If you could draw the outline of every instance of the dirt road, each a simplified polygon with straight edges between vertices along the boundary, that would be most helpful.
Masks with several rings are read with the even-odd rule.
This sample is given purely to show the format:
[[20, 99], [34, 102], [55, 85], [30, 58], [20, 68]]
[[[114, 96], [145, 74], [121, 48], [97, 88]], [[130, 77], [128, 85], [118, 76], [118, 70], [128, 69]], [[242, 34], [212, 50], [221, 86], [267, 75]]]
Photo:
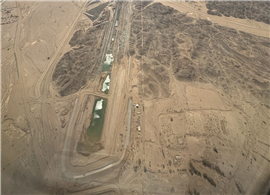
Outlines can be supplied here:
[[[51, 77], [52, 71], [53, 71], [55, 66], [58, 62], [62, 55], [61, 51], [62, 51], [64, 46], [67, 44], [73, 35], [74, 29], [78, 21], [85, 10], [85, 5], [86, 7], [87, 2], [84, 2], [83, 6], [82, 6], [81, 10], [78, 14], [74, 21], [69, 28], [69, 29], [66, 34], [61, 43], [57, 49], [54, 55], [51, 59], [49, 63], [47, 64], [46, 68], [42, 73], [37, 82], [35, 86], [35, 95], [38, 99], [41, 95], [41, 85], [45, 78], [46, 77]], [[45, 96], [46, 94], [46, 89], [45, 91]], [[46, 83], [44, 84], [49, 84], [47, 83]], [[49, 71], [50, 69], [50, 73]]]
[[22, 64], [21, 53], [19, 43], [21, 32], [21, 24], [22, 16], [21, 12], [20, 3], [16, 2], [18, 14], [18, 21], [16, 35], [14, 49], [15, 47], [15, 57], [19, 76], [21, 89], [21, 94], [24, 102], [25, 112], [26, 115], [32, 127], [31, 129], [30, 127], [31, 135], [33, 136], [32, 147], [34, 151], [34, 155], [35, 155], [38, 161], [41, 172], [42, 172], [46, 173], [45, 178], [49, 181], [50, 185], [54, 185], [54, 182], [55, 178], [52, 172], [51, 167], [49, 167], [48, 163], [48, 159], [44, 154], [41, 149], [39, 138], [39, 132], [36, 130], [41, 129], [41, 128], [39, 124], [34, 117], [31, 112], [29, 103], [31, 100], [27, 94], [25, 84], [25, 77]]

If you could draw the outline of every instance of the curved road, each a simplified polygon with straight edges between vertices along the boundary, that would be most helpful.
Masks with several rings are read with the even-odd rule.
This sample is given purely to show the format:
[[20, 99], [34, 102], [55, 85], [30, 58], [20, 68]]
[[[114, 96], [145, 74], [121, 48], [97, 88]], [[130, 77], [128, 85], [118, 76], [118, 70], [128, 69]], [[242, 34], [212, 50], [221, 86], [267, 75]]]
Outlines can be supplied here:
[[54, 56], [51, 59], [45, 70], [42, 73], [37, 82], [35, 86], [35, 95], [37, 98], [41, 96], [41, 85], [45, 77], [49, 71], [49, 70], [54, 68], [54, 67], [57, 63], [58, 60], [61, 56], [61, 52], [59, 55], [59, 53], [70, 39], [73, 34], [73, 30], [77, 23], [79, 19], [85, 10], [85, 7], [87, 3], [87, 0], [83, 5], [81, 9], [76, 18], [72, 24], [69, 29], [59, 46], [55, 52]]
[[[48, 185], [52, 187], [61, 184], [65, 185], [65, 181], [61, 181], [57, 184], [55, 184], [56, 178], [58, 178], [58, 171], [53, 169], [56, 166], [49, 162], [49, 159], [55, 158], [55, 154], [56, 152], [53, 146], [54, 145], [52, 128], [50, 123], [49, 109], [47, 104], [53, 101], [53, 100], [46, 97], [49, 90], [49, 82], [47, 82], [50, 78], [57, 61], [61, 56], [60, 52], [67, 43], [72, 35], [73, 30], [83, 12], [87, 2], [85, 2], [56, 51], [54, 55], [44, 71], [43, 71], [36, 84], [34, 90], [36, 98], [35, 103], [41, 104], [42, 114], [41, 112], [42, 118], [38, 119], [32, 114], [30, 104], [29, 102], [33, 103], [34, 100], [31, 99], [26, 92], [25, 75], [23, 68], [22, 53], [19, 46], [20, 36], [21, 38], [22, 16], [20, 2], [16, 2], [18, 13], [18, 21], [14, 46], [16, 63], [18, 71], [19, 78], [22, 97], [24, 104], [25, 113], [31, 127], [30, 129], [32, 137], [32, 145], [33, 153], [37, 159], [40, 171], [43, 175], [44, 179], [48, 182]], [[101, 163], [97, 163], [94, 167], [92, 166], [90, 171], [87, 166], [83, 167], [84, 171], [86, 169], [88, 170], [81, 174], [81, 167], [79, 167], [80, 171], [73, 166], [75, 172], [69, 172], [71, 171], [65, 167], [68, 160], [65, 156], [69, 157], [68, 153], [69, 149], [70, 135], [71, 130], [74, 126], [74, 119], [76, 116], [79, 100], [77, 95], [74, 106], [73, 112], [68, 126], [61, 158], [61, 173], [70, 179], [79, 179], [104, 171], [120, 164], [126, 156], [126, 150], [129, 143], [131, 118], [132, 100], [129, 100], [128, 109], [128, 119], [127, 123], [128, 129], [126, 137], [124, 149], [120, 158], [116, 159], [112, 157], [108, 164], [108, 159], [106, 159]], [[82, 96], [89, 94], [105, 98], [109, 96], [98, 92], [93, 92], [89, 90], [84, 90], [76, 94]], [[111, 38], [106, 41], [105, 47], [105, 51], [108, 49]], [[41, 94], [41, 86], [44, 81], [45, 85], [43, 92]], [[116, 13], [111, 26], [114, 30], [114, 22], [116, 17]], [[108, 37], [112, 37], [112, 33], [109, 33]], [[99, 164], [104, 164], [100, 167], [97, 167], [101, 165]], [[70, 96], [66, 98], [72, 97]]]

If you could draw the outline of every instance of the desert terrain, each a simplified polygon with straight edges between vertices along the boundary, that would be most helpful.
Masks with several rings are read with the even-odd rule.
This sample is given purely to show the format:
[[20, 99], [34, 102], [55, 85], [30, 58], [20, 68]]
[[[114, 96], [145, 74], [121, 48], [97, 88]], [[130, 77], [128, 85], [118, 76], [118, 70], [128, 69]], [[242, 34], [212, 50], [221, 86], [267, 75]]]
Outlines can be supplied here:
[[1, 1], [1, 168], [1, 194], [159, 194], [268, 194], [270, 187], [269, 125], [270, 121], [270, 49], [269, 2], [246, 2], [120, 1]]

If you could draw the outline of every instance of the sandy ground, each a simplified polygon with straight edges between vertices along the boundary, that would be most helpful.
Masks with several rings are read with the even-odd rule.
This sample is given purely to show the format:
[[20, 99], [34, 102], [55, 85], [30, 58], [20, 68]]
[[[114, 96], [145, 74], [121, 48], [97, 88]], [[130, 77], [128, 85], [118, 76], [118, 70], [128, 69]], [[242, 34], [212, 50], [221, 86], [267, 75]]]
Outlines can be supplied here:
[[[221, 89], [210, 84], [195, 82], [179, 82], [170, 75], [170, 89], [171, 93], [169, 97], [150, 99], [143, 97], [145, 92], [141, 93], [141, 103], [144, 107], [141, 132], [134, 131], [131, 158], [124, 169], [121, 181], [130, 185], [133, 190], [132, 192], [151, 194], [159, 193], [164, 194], [192, 194], [196, 192], [203, 194], [219, 194], [258, 193], [266, 185], [269, 178], [267, 171], [269, 167], [269, 110], [262, 105], [260, 101], [245, 91], [239, 90], [237, 95], [227, 94]], [[258, 22], [207, 15], [204, 3], [195, 2], [187, 3], [168, 2], [164, 1], [163, 5], [170, 6], [189, 16], [209, 20], [220, 25], [236, 29], [257, 35], [269, 37], [269, 25]], [[136, 76], [143, 74], [143, 68], [139, 68], [143, 64], [142, 60], [133, 59], [131, 75], [133, 79], [131, 90], [134, 94], [138, 94], [137, 86], [141, 85]], [[203, 174], [207, 174], [215, 182], [214, 186], [208, 183]], [[211, 162], [212, 166], [203, 165], [204, 160]], [[198, 175], [190, 172], [192, 166], [197, 171]], [[135, 174], [131, 172], [133, 166]], [[212, 167], [219, 167], [218, 170]]]
[[[169, 85], [171, 94], [169, 97], [159, 97], [154, 99], [144, 98], [144, 92], [139, 93], [140, 89], [140, 76], [143, 72], [143, 59], [139, 60], [132, 58], [131, 74], [132, 82], [130, 90], [134, 98], [143, 108], [144, 112], [139, 114], [135, 109], [133, 124], [134, 132], [131, 145], [130, 157], [123, 169], [120, 181], [130, 186], [126, 189], [129, 193], [164, 194], [192, 194], [196, 192], [203, 194], [220, 193], [218, 194], [258, 193], [267, 183], [269, 176], [266, 172], [269, 168], [269, 156], [268, 152], [269, 134], [269, 110], [262, 105], [260, 101], [245, 91], [239, 90], [237, 94], [227, 94], [222, 89], [207, 83], [191, 82], [179, 82], [170, 75], [170, 81]], [[210, 16], [202, 12], [193, 14], [200, 4], [169, 2], [162, 2], [162, 4], [170, 6], [192, 17], [206, 19], [218, 24], [257, 35], [269, 37], [269, 26], [262, 23], [231, 18], [226, 19], [218, 17]], [[141, 131], [136, 130], [137, 120], [140, 115]], [[207, 177], [213, 178], [215, 187], [207, 182]], [[191, 167], [198, 171], [201, 176], [191, 173]], [[211, 162], [211, 166], [204, 165], [203, 162]], [[207, 174], [206, 178], [203, 174]]]
[[[90, 28], [94, 23], [82, 13], [97, 6], [103, 2], [89, 5], [85, 2], [75, 2], [44, 3], [32, 2], [4, 2], [1, 9], [5, 11], [10, 23], [2, 26], [2, 43], [2, 69], [3, 73], [2, 82], [2, 136], [5, 140], [2, 144], [2, 175], [4, 179], [2, 184], [4, 193], [21, 193], [25, 194], [36, 193], [44, 193], [48, 194], [65, 191], [71, 186], [80, 184], [79, 189], [85, 189], [84, 184], [92, 181], [91, 177], [85, 180], [78, 180], [69, 184], [68, 179], [85, 177], [106, 169], [117, 166], [121, 163], [125, 153], [122, 148], [122, 144], [117, 143], [118, 139], [125, 139], [119, 137], [119, 132], [125, 133], [127, 103], [128, 97], [124, 93], [126, 88], [124, 82], [126, 71], [121, 67], [116, 67], [112, 74], [111, 94], [107, 95], [100, 91], [100, 78], [90, 81], [83, 89], [76, 93], [65, 97], [60, 97], [54, 89], [50, 82], [53, 71], [57, 63], [66, 52], [70, 51], [69, 41], [75, 31], [82, 28]], [[94, 98], [101, 97], [107, 98], [109, 104], [106, 115], [111, 115], [116, 118], [106, 118], [102, 140], [105, 149], [87, 158], [77, 153], [76, 149], [83, 127], [89, 124]], [[115, 16], [111, 7], [107, 7], [111, 13], [110, 26], [114, 28]], [[113, 134], [116, 127], [122, 129], [111, 139], [107, 139], [108, 135]], [[89, 105], [85, 105], [86, 97], [90, 98]], [[9, 9], [15, 18], [10, 19]], [[88, 186], [94, 186], [99, 183], [92, 182]], [[122, 105], [114, 108], [114, 103]], [[120, 77], [116, 76], [118, 71], [121, 72]], [[126, 102], [121, 102], [125, 95]], [[82, 127], [80, 123], [83, 119]], [[115, 129], [109, 128], [111, 125]], [[7, 149], [11, 147], [11, 152]], [[65, 179], [61, 179], [64, 175]], [[114, 147], [107, 147], [109, 145]]]
[[[142, 67], [144, 60], [129, 56], [129, 42], [134, 2], [111, 3], [105, 8], [111, 12], [107, 26], [109, 30], [104, 39], [104, 52], [111, 50], [116, 58], [112, 68], [110, 91], [108, 95], [100, 92], [100, 83], [101, 73], [93, 80], [89, 80], [87, 84], [77, 92], [62, 98], [53, 87], [52, 76], [55, 67], [64, 54], [72, 49], [68, 43], [77, 29], [87, 29], [93, 27], [93, 22], [84, 13], [104, 2], [90, 4], [84, 1], [64, 2], [12, 2], [4, 1], [1, 8], [2, 18], [6, 17], [7, 24], [2, 24], [1, 86], [2, 168], [2, 194], [189, 194], [196, 191], [202, 194], [224, 194], [255, 193], [266, 187], [270, 176], [268, 171], [270, 159], [269, 154], [269, 108], [265, 107], [257, 98], [240, 89], [235, 94], [227, 94], [221, 88], [209, 83], [179, 81], [174, 78], [172, 68], [168, 68], [169, 76], [169, 95], [160, 90], [154, 99], [145, 98], [141, 80], [144, 73]], [[164, 2], [162, 4], [173, 8], [192, 17], [206, 19], [218, 24], [263, 37], [269, 37], [269, 25], [254, 21], [208, 15], [204, 2], [187, 3], [183, 2]], [[89, 123], [95, 97], [107, 98], [108, 102], [101, 142], [104, 148], [96, 153], [86, 156], [79, 154], [76, 149], [82, 134]], [[133, 106], [132, 111], [131, 134], [127, 149], [123, 148], [127, 134], [128, 104], [129, 98], [140, 107]], [[115, 28], [116, 12], [121, 7], [119, 25]], [[210, 183], [208, 178], [212, 178], [216, 186]]]
[[265, 24], [265, 23], [247, 19], [242, 19], [231, 17], [227, 17], [223, 16], [221, 17], [207, 14], [207, 9], [205, 5], [205, 2], [192, 2], [188, 3], [182, 2], [175, 2], [165, 1], [161, 3], [164, 5], [169, 6], [170, 6], [179, 11], [182, 13], [186, 13], [188, 16], [196, 18], [205, 19], [206, 19], [214, 23], [224, 26], [253, 34], [260, 36], [269, 37], [269, 25]]

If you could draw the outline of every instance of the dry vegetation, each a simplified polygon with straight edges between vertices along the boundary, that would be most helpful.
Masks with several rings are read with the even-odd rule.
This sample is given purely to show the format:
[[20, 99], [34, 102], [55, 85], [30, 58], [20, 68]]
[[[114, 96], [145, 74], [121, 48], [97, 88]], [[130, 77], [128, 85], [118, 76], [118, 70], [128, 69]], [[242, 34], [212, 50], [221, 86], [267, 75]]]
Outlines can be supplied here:
[[[269, 189], [269, 146], [270, 73], [269, 56], [270, 40], [266, 34], [269, 21], [266, 17], [269, 12], [269, 2], [191, 2], [165, 1], [158, 3], [148, 1], [84, 2], [76, 1], [68, 2], [21, 2], [3, 1], [1, 10], [2, 14], [2, 63], [1, 93], [2, 163], [2, 194], [71, 194], [75, 195], [96, 194], [186, 194], [194, 195], [207, 194], [266, 194]], [[87, 131], [93, 117], [93, 107], [97, 98], [107, 99], [106, 111], [100, 142], [93, 144], [88, 143]], [[102, 72], [105, 53], [112, 53], [115, 59], [110, 69], [110, 93], [101, 93], [101, 86], [108, 72]]]
[[[86, 30], [82, 29], [75, 32], [69, 43], [73, 50], [67, 52], [58, 63], [52, 77], [58, 91], [61, 96], [66, 96], [78, 91], [81, 87], [85, 86], [90, 79], [94, 79], [96, 74], [100, 73], [101, 69], [100, 65], [102, 61], [102, 45], [105, 32], [106, 23], [109, 18], [109, 11], [104, 11], [103, 13], [94, 25], [94, 26]], [[101, 12], [104, 8], [102, 3], [102, 10], [98, 10]], [[108, 4], [104, 4], [105, 6]]]
[[15, 11], [14, 13], [14, 9], [9, 7], [7, 7], [2, 9], [1, 10], [1, 25], [10, 24], [16, 22], [17, 22], [17, 20], [18, 16], [17, 16]]
[[94, 8], [86, 12], [92, 16], [87, 15], [92, 21], [96, 20], [99, 16], [100, 14], [109, 3], [105, 3], [101, 4]]
[[[238, 193], [250, 192], [255, 189], [254, 184], [251, 191], [248, 175], [254, 175], [260, 165], [254, 160], [260, 147], [254, 139], [263, 139], [255, 132], [266, 132], [266, 124], [268, 124], [268, 115], [264, 115], [264, 111], [269, 109], [270, 86], [269, 79], [270, 75], [269, 54], [270, 39], [216, 24], [208, 20], [198, 19], [189, 16], [161, 3], [154, 3], [150, 5], [144, 2], [134, 2], [129, 44], [129, 52], [138, 68], [138, 94], [145, 104], [145, 135], [135, 133], [134, 172], [144, 172], [146, 176], [142, 176], [148, 183], [144, 189], [148, 193], [160, 184], [159, 193], [167, 193], [171, 190], [177, 194]], [[264, 165], [269, 162], [267, 154], [263, 152], [262, 157]], [[168, 177], [169, 182], [161, 183], [163, 177]], [[159, 178], [159, 182], [155, 181], [151, 177]], [[137, 164], [138, 157], [143, 165]], [[144, 148], [142, 152], [135, 148]], [[266, 176], [260, 182], [266, 182]], [[253, 119], [251, 124], [247, 118]], [[247, 174], [247, 170], [254, 170]], [[229, 187], [234, 182], [234, 187]], [[257, 167], [253, 169], [249, 166]], [[181, 180], [181, 185], [177, 181]], [[255, 123], [260, 126], [253, 125]]]
[[214, 15], [230, 17], [230, 16], [243, 19], [247, 19], [254, 20], [266, 23], [266, 24], [270, 24], [270, 20], [269, 16], [270, 12], [270, 2], [268, 1], [226, 1], [228, 2], [220, 1], [210, 1], [206, 3], [207, 8], [210, 9], [206, 12], [213, 15]]
[[170, 80], [169, 76], [168, 69], [172, 68], [175, 78], [180, 81], [187, 81], [192, 82], [196, 81], [203, 82], [209, 82], [217, 86], [221, 86], [225, 92], [231, 94], [239, 88], [247, 91], [261, 100], [267, 106], [269, 106], [270, 91], [268, 78], [270, 77], [269, 56], [269, 50], [270, 40], [268, 39], [214, 24], [207, 20], [196, 20], [178, 12], [170, 7], [166, 7], [156, 3], [142, 11], [138, 10], [133, 17], [130, 42], [131, 47], [130, 51], [131, 55], [135, 55], [137, 59], [142, 59], [141, 68], [145, 74], [141, 76], [142, 88], [140, 92], [145, 96], [153, 98], [158, 97], [160, 92], [165, 96], [169, 96], [169, 84]]

